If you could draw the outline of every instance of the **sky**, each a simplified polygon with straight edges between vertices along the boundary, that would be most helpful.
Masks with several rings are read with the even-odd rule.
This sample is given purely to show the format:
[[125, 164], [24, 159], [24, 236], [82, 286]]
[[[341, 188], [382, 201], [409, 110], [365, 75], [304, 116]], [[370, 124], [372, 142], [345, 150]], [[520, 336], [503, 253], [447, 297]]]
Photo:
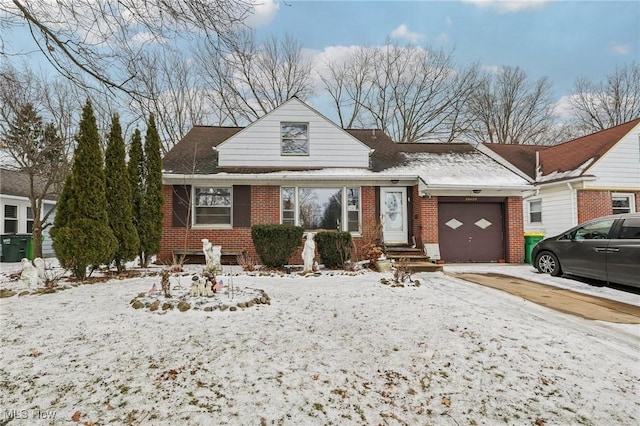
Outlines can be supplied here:
[[577, 77], [583, 77], [595, 82], [603, 81], [619, 65], [640, 61], [640, 1], [550, 1], [544, 0], [522, 1], [467, 0], [461, 1], [349, 1], [265, 0], [256, 9], [256, 14], [248, 21], [261, 36], [290, 34], [314, 55], [338, 56], [352, 46], [373, 46], [382, 44], [388, 39], [402, 43], [409, 42], [417, 45], [454, 50], [454, 61], [462, 66], [477, 62], [488, 70], [496, 70], [503, 66], [519, 66], [532, 78], [549, 77], [557, 101], [569, 94]]
[[[185, 273], [170, 276], [172, 298], [166, 300], [160, 292], [150, 292], [160, 281], [158, 265], [139, 271], [140, 276], [83, 284], [69, 281], [49, 259], [48, 274], [61, 277], [57, 293], [0, 297], [0, 422], [12, 419], [10, 425], [93, 424], [207, 425], [212, 424], [359, 425], [364, 424], [513, 425], [632, 425], [640, 416], [638, 378], [640, 374], [640, 325], [590, 320], [549, 309], [510, 294], [462, 280], [442, 272], [417, 274], [401, 288], [382, 282], [393, 278], [391, 273], [325, 271], [319, 276], [244, 274], [225, 265], [225, 274], [218, 277], [227, 286], [210, 298], [190, 296], [191, 274], [201, 272], [203, 265], [188, 265]], [[607, 287], [595, 287], [569, 279], [539, 274], [529, 265], [460, 265], [445, 265], [445, 272], [503, 273], [639, 306], [640, 296]], [[0, 264], [0, 287], [28, 293], [17, 278], [19, 263]], [[264, 290], [271, 302], [246, 308], [222, 309], [260, 296]], [[176, 305], [180, 299], [192, 307], [185, 312], [161, 308], [166, 303]], [[160, 309], [132, 308], [132, 299], [144, 303], [160, 302]]]
[[[268, 0], [251, 0], [254, 4], [254, 14], [245, 22], [255, 30], [259, 38], [290, 35], [300, 43], [308, 55], [316, 60], [339, 57], [355, 47], [382, 45], [388, 40], [453, 51], [454, 62], [462, 67], [477, 62], [485, 69], [494, 72], [504, 66], [516, 66], [521, 68], [533, 79], [549, 77], [555, 100], [562, 104], [572, 89], [577, 78], [583, 77], [594, 82], [603, 82], [618, 66], [640, 61], [640, 1], [567, 1], [533, 0], [506, 1], [498, 0], [412, 1], [388, 0], [384, 1]], [[10, 45], [30, 51], [28, 31], [13, 31]], [[26, 57], [35, 67], [43, 65], [37, 52]], [[330, 114], [328, 104], [309, 102], [323, 113]]]

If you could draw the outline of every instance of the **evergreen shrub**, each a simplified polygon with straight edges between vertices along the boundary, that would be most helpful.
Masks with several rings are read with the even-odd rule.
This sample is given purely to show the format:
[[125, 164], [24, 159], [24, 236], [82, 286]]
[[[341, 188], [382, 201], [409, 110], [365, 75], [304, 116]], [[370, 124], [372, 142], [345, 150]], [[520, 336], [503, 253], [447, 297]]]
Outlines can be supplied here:
[[350, 260], [352, 245], [352, 237], [349, 232], [335, 231], [322, 231], [315, 234], [315, 239], [317, 250], [325, 267], [330, 269], [343, 268], [346, 261]]
[[289, 259], [293, 253], [301, 244], [304, 231], [303, 227], [281, 224], [258, 224], [251, 227], [252, 239], [257, 253], [263, 265], [272, 268], [280, 268], [289, 262]]

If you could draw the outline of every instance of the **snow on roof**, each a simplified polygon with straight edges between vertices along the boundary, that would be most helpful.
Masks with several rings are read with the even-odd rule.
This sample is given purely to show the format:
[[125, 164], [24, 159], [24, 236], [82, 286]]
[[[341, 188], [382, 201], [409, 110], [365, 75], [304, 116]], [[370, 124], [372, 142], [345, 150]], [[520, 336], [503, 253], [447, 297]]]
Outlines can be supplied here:
[[585, 170], [589, 168], [596, 160], [596, 158], [592, 157], [578, 167], [574, 169], [566, 171], [554, 171], [546, 175], [542, 175], [538, 172], [537, 180], [539, 183], [548, 182], [567, 179], [582, 176]]
[[397, 169], [410, 174], [416, 174], [429, 186], [449, 186], [453, 185], [462, 187], [477, 186], [527, 186], [528, 182], [487, 156], [479, 152], [470, 152], [466, 153], [449, 153], [445, 154], [423, 153], [415, 153], [405, 154], [408, 164], [387, 170], [391, 172]]

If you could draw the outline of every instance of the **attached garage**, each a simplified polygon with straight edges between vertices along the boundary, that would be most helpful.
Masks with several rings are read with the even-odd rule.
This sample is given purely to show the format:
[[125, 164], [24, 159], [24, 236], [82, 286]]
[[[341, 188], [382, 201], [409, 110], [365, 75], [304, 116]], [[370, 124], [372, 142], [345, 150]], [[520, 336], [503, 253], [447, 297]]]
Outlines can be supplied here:
[[441, 197], [438, 204], [438, 229], [441, 258], [446, 262], [495, 262], [505, 259], [505, 223], [504, 214], [505, 198], [465, 197]]

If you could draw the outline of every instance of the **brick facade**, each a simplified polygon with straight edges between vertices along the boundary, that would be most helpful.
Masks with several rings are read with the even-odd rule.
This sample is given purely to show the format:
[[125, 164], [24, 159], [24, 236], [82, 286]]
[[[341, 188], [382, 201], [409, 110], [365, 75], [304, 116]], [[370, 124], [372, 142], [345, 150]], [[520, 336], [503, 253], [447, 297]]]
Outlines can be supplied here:
[[[173, 201], [172, 186], [164, 186], [163, 193], [165, 202], [163, 206], [163, 229], [160, 253], [158, 255], [158, 262], [168, 264], [172, 262], [172, 249], [200, 249], [202, 246], [201, 239], [206, 238], [228, 250], [244, 249], [257, 259], [257, 255], [253, 246], [250, 227], [223, 229], [203, 229], [179, 227], [172, 224]], [[418, 187], [414, 186], [409, 196], [413, 204], [413, 225], [409, 238], [414, 237], [419, 248], [426, 243], [438, 243], [438, 197], [419, 197]], [[521, 263], [524, 258], [523, 223], [522, 201], [521, 197], [509, 197], [505, 203], [506, 263]], [[251, 190], [251, 225], [268, 223], [275, 224], [280, 223], [280, 186], [253, 186]], [[355, 257], [361, 258], [363, 243], [377, 241], [376, 228], [379, 224], [375, 186], [362, 186], [361, 193], [362, 236], [354, 238], [355, 250]], [[301, 263], [301, 246], [292, 256], [290, 263]]]
[[522, 204], [522, 197], [508, 197], [505, 206], [505, 223], [506, 257], [505, 261], [508, 263], [522, 263], [525, 257], [524, 238], [524, 224]]
[[[577, 190], [577, 195], [577, 219], [579, 224], [589, 220], [603, 216], [610, 215], [613, 213], [612, 202], [612, 192], [623, 192], [628, 193], [628, 191]], [[634, 191], [636, 212], [640, 206], [640, 191]]]

